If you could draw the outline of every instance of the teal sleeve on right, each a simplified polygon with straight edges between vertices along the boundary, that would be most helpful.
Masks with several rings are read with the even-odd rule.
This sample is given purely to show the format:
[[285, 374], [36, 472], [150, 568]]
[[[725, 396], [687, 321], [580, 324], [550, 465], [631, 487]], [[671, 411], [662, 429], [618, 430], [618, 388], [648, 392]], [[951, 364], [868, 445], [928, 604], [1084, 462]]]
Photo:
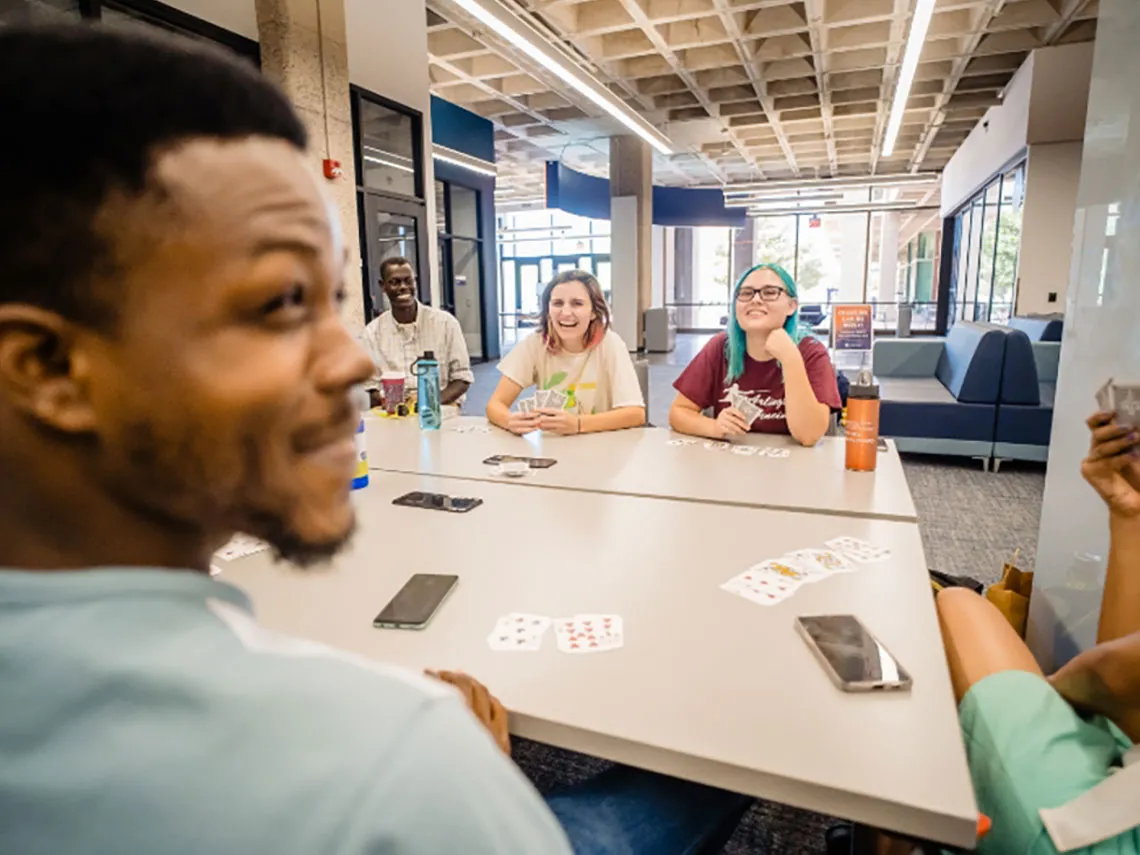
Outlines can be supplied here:
[[[990, 818], [994, 826], [977, 848], [983, 855], [1057, 855], [1037, 811], [1063, 805], [1103, 780], [1131, 744], [1115, 726], [1098, 716], [1086, 721], [1039, 675], [1018, 671], [1006, 671], [987, 677], [973, 686], [963, 699], [958, 712], [979, 810]], [[1080, 851], [1089, 855], [1138, 855], [1140, 851], [1140, 829]]]

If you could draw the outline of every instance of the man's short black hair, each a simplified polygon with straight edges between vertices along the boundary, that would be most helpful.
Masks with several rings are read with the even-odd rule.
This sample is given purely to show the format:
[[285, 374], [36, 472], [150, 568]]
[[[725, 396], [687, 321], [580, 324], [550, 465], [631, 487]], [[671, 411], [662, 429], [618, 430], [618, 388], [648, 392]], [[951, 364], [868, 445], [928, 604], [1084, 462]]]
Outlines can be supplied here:
[[391, 256], [381, 260], [379, 271], [379, 278], [381, 283], [386, 281], [387, 272], [390, 267], [406, 265], [412, 268], [414, 273], [414, 267], [410, 261], [405, 257], [401, 256]]
[[251, 65], [212, 46], [181, 39], [117, 33], [94, 26], [72, 25], [57, 27], [7, 27], [0, 29], [0, 113], [6, 128], [0, 135], [0, 304], [25, 301], [81, 322], [103, 327], [114, 321], [119, 296], [99, 290], [96, 284], [113, 280], [117, 261], [112, 240], [96, 231], [95, 218], [112, 193], [139, 198], [149, 190], [150, 172], [157, 152], [184, 139], [203, 136], [226, 140], [255, 136], [282, 139], [304, 150], [307, 133], [285, 96]]

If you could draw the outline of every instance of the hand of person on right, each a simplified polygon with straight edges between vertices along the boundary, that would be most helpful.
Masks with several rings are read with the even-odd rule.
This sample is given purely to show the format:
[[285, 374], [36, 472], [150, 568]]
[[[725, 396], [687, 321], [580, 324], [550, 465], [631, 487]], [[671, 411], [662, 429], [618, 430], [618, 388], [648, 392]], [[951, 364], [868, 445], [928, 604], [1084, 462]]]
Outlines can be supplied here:
[[1129, 518], [1140, 518], [1140, 433], [1131, 428], [1117, 424], [1114, 413], [1097, 412], [1086, 421], [1091, 432], [1090, 452], [1081, 465], [1081, 474], [1104, 500], [1112, 514]]
[[507, 430], [517, 435], [523, 435], [540, 429], [540, 419], [538, 413], [521, 413], [513, 411], [509, 413], [507, 425]]
[[744, 435], [750, 431], [745, 418], [741, 412], [733, 407], [728, 407], [720, 412], [715, 419], [716, 428], [720, 438], [725, 438]]

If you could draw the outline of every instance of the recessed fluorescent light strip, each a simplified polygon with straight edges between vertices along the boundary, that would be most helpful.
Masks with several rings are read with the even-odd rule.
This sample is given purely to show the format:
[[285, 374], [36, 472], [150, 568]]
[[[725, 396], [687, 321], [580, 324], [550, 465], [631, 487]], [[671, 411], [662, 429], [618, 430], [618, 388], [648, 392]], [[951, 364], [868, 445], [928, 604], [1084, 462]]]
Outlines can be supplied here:
[[432, 150], [433, 159], [461, 167], [486, 176], [495, 177], [497, 173], [494, 163], [439, 145], [433, 145]]
[[888, 203], [868, 203], [822, 206], [813, 208], [808, 206], [777, 208], [748, 208], [747, 215], [753, 217], [765, 217], [784, 216], [796, 214], [806, 216], [822, 216], [832, 214], [852, 214], [886, 212], [916, 212], [929, 210], [938, 211], [938, 207], [924, 206], [894, 202]]
[[574, 73], [560, 62], [499, 19], [476, 0], [452, 0], [455, 4], [583, 95], [620, 122], [664, 155], [671, 155], [673, 151], [668, 139], [624, 105], [620, 105]]
[[906, 45], [884, 139], [882, 154], [886, 158], [892, 155], [901, 126], [906, 105], [914, 79], [919, 58], [930, 24], [936, 0], [917, 0]]
[[939, 173], [915, 173], [911, 174], [813, 179], [792, 179], [746, 182], [724, 185], [722, 189], [725, 197], [744, 196], [754, 196], [764, 193], [806, 191], [820, 191], [872, 187], [904, 186], [936, 183], [940, 178]]
[[414, 168], [406, 165], [389, 160], [369, 155], [363, 155], [364, 161], [372, 162], [384, 166], [412, 173], [414, 173]]
[[796, 203], [812, 204], [843, 200], [844, 196], [842, 193], [827, 193], [823, 194], [766, 196], [731, 197], [727, 195], [724, 203], [726, 207], [746, 207], [754, 205], [760, 205], [777, 204], [783, 206]]

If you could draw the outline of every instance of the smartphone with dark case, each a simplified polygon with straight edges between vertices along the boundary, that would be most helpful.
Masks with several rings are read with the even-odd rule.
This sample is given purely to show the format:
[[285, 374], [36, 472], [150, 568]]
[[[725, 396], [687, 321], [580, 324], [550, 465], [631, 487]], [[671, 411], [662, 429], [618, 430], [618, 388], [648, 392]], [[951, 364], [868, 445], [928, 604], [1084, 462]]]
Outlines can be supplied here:
[[411, 576], [401, 589], [374, 619], [373, 624], [377, 628], [422, 629], [427, 625], [459, 581], [456, 575], [426, 574], [416, 574]]
[[429, 509], [455, 513], [466, 513], [483, 503], [482, 499], [453, 497], [442, 494], [414, 491], [403, 495], [393, 500], [394, 505]]
[[533, 469], [546, 469], [555, 465], [557, 461], [551, 458], [544, 458], [510, 455], [495, 455], [482, 461], [487, 465], [498, 465], [503, 462], [509, 462], [518, 461], [525, 462]]

